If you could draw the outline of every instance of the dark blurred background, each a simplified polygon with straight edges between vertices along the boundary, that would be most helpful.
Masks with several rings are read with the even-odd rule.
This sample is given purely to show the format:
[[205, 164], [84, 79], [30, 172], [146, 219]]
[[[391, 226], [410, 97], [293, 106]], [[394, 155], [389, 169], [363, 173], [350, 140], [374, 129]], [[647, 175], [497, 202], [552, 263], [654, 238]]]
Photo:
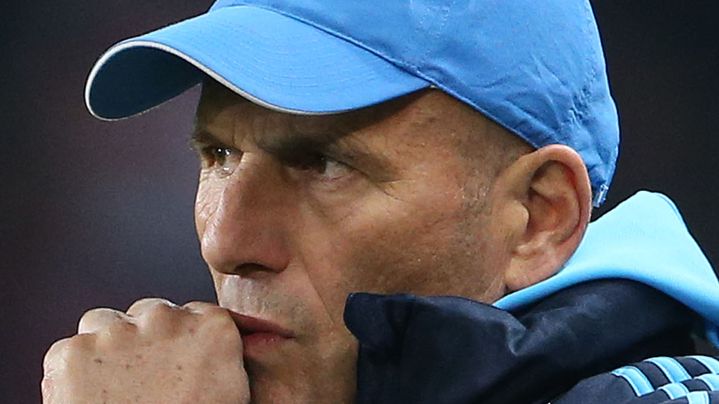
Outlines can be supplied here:
[[[96, 305], [124, 308], [141, 296], [162, 296], [178, 302], [196, 299], [211, 300], [214, 294], [195, 241], [192, 214], [197, 164], [186, 143], [198, 94], [196, 89], [138, 119], [105, 124], [90, 117], [83, 104], [83, 85], [94, 60], [114, 42], [205, 11], [212, 1], [184, 0], [62, 0], [38, 0], [30, 2], [6, 2], [0, 15], [0, 54], [4, 57], [0, 73], [0, 193], [0, 260], [3, 272], [0, 293], [0, 402], [38, 403], [42, 356], [53, 340], [72, 334], [81, 313]], [[640, 189], [660, 190], [674, 199], [711, 261], [719, 263], [719, 211], [715, 204], [719, 195], [719, 100], [719, 31], [716, 27], [719, 5], [716, 1], [607, 0], [594, 2], [607, 56], [612, 88], [621, 113], [622, 150], [615, 182], [603, 212]]]

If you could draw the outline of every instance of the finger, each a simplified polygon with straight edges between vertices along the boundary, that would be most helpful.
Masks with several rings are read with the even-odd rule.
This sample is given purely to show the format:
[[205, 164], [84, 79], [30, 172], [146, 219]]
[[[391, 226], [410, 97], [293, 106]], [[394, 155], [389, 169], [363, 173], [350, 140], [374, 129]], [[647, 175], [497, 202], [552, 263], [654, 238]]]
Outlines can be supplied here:
[[179, 306], [173, 303], [168, 300], [160, 298], [145, 298], [137, 301], [130, 306], [127, 311], [127, 315], [134, 317], [139, 317], [144, 314], [152, 310], [175, 309], [179, 308]]
[[212, 318], [212, 322], [216, 323], [221, 327], [233, 329], [237, 328], [232, 312], [215, 304], [204, 302], [194, 301], [184, 304], [182, 308], [195, 315], [202, 316], [204, 322], [208, 322]]
[[57, 341], [50, 347], [46, 353], [44, 358], [43, 363], [44, 372], [46, 376], [57, 367], [54, 365], [61, 359], [64, 353], [63, 351], [68, 347], [71, 338], [66, 338]]
[[201, 317], [204, 324], [206, 326], [231, 329], [236, 329], [236, 326], [230, 311], [215, 304], [204, 302], [195, 301], [187, 303], [182, 307], [185, 311]]
[[91, 334], [82, 334], [56, 341], [48, 350], [45, 355], [43, 362], [44, 371], [46, 375], [66, 364], [73, 354], [90, 350], [95, 341], [95, 336]]
[[224, 342], [230, 346], [241, 346], [240, 333], [230, 310], [221, 307], [215, 304], [204, 302], [195, 301], [184, 304], [182, 308], [198, 317], [200, 321], [200, 328], [213, 335], [223, 335], [228, 339]]
[[68, 345], [70, 339], [66, 338], [55, 342], [48, 350], [43, 359], [43, 376], [40, 385], [44, 403], [53, 401], [53, 396], [55, 392], [55, 378], [56, 372], [61, 364], [62, 353]]
[[155, 298], [146, 298], [136, 302], [128, 309], [127, 313], [134, 318], [140, 334], [150, 338], [166, 338], [175, 335], [183, 330], [185, 326], [186, 320], [190, 319], [191, 313], [179, 306], [165, 299]]
[[40, 384], [42, 397], [43, 397], [43, 403], [48, 403], [53, 398], [54, 390], [54, 385], [52, 375], [45, 371], [44, 377], [42, 379]]
[[121, 321], [124, 322], [130, 322], [131, 320], [128, 316], [121, 312], [110, 308], [96, 308], [85, 313], [80, 320], [78, 326], [78, 334], [82, 334], [95, 333], [102, 329], [106, 329], [111, 327], [114, 324]]
[[227, 310], [215, 304], [210, 303], [206, 302], [196, 301], [186, 303], [181, 307], [194, 314], [205, 314], [214, 312], [227, 311]]

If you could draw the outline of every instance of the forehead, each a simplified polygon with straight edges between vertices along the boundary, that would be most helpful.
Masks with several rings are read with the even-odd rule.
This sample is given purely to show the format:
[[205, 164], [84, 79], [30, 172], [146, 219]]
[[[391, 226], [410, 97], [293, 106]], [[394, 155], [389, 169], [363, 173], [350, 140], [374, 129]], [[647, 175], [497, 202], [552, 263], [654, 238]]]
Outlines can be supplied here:
[[[491, 131], [495, 124], [473, 109], [438, 90], [424, 90], [373, 106], [345, 113], [321, 115], [305, 115], [284, 113], [262, 107], [251, 102], [216, 82], [210, 81], [204, 84], [196, 119], [196, 131], [206, 131], [227, 142], [240, 143], [250, 137], [257, 143], [275, 140], [281, 141], [286, 136], [329, 142], [340, 138], [357, 141], [386, 153], [395, 150], [397, 154], [405, 153], [410, 149], [434, 149], [439, 152], [458, 148], [463, 155], [467, 150], [467, 140], [471, 143], [472, 148], [486, 141], [484, 134]], [[231, 134], [233, 139], [226, 138]]]
[[[367, 127], [391, 120], [421, 96], [421, 92], [370, 107], [342, 113], [315, 115], [292, 114], [271, 110], [255, 104], [218, 83], [213, 81], [208, 81], [203, 84], [201, 97], [197, 112], [197, 122], [198, 126], [208, 125], [214, 122], [233, 120], [235, 124], [244, 121], [254, 121], [261, 120], [265, 123], [285, 124], [302, 133], [338, 131], [344, 133], [356, 132]], [[406, 113], [403, 118], [407, 118]]]

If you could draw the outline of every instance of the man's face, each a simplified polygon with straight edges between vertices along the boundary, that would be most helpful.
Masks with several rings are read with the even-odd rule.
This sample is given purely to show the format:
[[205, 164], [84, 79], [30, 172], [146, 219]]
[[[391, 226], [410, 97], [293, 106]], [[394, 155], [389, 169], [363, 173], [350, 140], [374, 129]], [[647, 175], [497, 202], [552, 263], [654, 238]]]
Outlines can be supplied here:
[[203, 255], [211, 271], [220, 305], [246, 316], [266, 320], [284, 330], [282, 339], [268, 333], [244, 339], [245, 357], [254, 402], [350, 402], [355, 391], [356, 343], [342, 321], [345, 300], [350, 292], [409, 293], [424, 295], [461, 295], [489, 302], [497, 299], [504, 291], [501, 269], [507, 259], [501, 248], [502, 230], [493, 229], [486, 202], [494, 173], [465, 148], [468, 138], [478, 140], [491, 123], [439, 91], [427, 91], [371, 108], [338, 115], [304, 116], [281, 113], [260, 107], [216, 86], [206, 86], [199, 108], [194, 142], [203, 160], [196, 203], [196, 224]]

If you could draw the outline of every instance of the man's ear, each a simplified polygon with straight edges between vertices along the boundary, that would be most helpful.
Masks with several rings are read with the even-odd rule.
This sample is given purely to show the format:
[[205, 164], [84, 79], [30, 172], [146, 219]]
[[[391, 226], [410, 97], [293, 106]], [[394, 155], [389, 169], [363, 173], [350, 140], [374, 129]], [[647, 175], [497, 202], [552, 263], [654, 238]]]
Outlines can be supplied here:
[[499, 218], [509, 231], [507, 241], [510, 258], [504, 274], [506, 288], [510, 291], [522, 289], [544, 280], [558, 272], [576, 249], [582, 239], [591, 215], [591, 189], [587, 171], [579, 154], [571, 148], [561, 145], [550, 145], [524, 155], [500, 173], [495, 184], [495, 190], [504, 208]]

